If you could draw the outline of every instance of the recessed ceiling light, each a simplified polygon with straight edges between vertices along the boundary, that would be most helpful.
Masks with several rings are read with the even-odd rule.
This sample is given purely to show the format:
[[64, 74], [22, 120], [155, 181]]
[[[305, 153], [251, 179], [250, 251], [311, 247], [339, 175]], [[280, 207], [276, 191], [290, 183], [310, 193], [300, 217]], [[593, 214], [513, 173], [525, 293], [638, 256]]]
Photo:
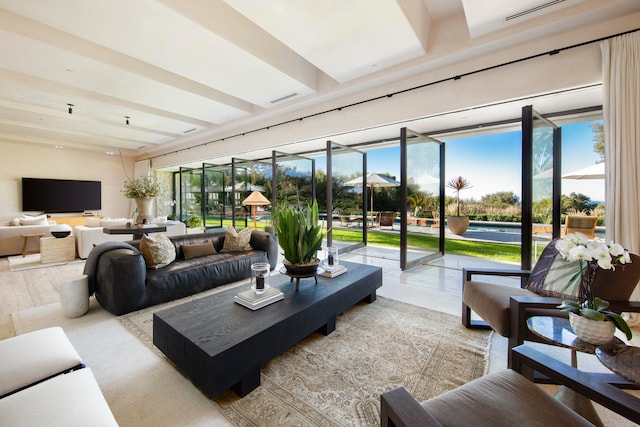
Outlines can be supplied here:
[[114, 155], [115, 153], [111, 151], [107, 151], [106, 154], [110, 155]]
[[64, 147], [60, 145], [55, 145], [54, 148], [59, 149], [63, 149]]

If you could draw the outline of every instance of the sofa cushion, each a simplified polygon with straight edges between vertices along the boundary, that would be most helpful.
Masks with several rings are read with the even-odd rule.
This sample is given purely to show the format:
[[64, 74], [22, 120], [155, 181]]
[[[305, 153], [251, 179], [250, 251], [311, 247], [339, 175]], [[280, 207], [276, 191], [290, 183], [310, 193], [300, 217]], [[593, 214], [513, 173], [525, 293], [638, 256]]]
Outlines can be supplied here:
[[20, 226], [21, 224], [20, 218], [17, 217], [10, 220], [8, 225], [13, 226]]
[[92, 227], [92, 228], [101, 226], [101, 219], [97, 218], [87, 217], [86, 220], [87, 227]]
[[139, 245], [144, 258], [147, 268], [154, 269], [161, 268], [173, 262], [176, 258], [176, 253], [174, 245], [169, 238], [162, 234], [149, 236], [147, 235], [143, 235]]
[[250, 244], [252, 229], [247, 227], [237, 232], [233, 226], [228, 226], [226, 233], [222, 253], [229, 252], [237, 252], [250, 250], [252, 249]]
[[206, 243], [194, 244], [182, 245], [182, 249], [185, 259], [189, 259], [209, 255], [213, 255], [217, 254], [212, 242], [210, 241]]
[[100, 226], [103, 227], [110, 227], [115, 226], [126, 225], [130, 220], [126, 218], [104, 218], [100, 220]]
[[48, 221], [46, 215], [41, 215], [37, 216], [23, 216], [19, 218], [20, 222], [20, 225], [48, 225]]

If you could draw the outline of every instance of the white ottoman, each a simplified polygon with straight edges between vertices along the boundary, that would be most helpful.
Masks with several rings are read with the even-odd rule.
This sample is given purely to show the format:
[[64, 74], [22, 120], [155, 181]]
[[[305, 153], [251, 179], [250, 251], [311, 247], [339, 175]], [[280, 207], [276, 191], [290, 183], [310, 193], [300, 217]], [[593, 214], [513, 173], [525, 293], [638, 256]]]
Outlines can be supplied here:
[[63, 282], [60, 295], [62, 311], [66, 317], [73, 318], [84, 315], [89, 310], [89, 298], [88, 277], [85, 275], [72, 277]]
[[82, 360], [62, 329], [58, 326], [35, 331], [0, 341], [0, 398], [15, 391], [61, 373], [82, 366]]

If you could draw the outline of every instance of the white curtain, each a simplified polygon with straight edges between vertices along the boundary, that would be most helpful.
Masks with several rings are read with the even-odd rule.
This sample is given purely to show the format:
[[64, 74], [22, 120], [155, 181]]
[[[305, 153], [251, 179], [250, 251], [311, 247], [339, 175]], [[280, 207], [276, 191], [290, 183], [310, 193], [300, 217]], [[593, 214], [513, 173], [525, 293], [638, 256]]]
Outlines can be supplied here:
[[[615, 241], [636, 254], [640, 254], [640, 84], [640, 30], [632, 33], [610, 39], [601, 44], [603, 68], [603, 87], [604, 91], [603, 110], [605, 135], [606, 181], [606, 239]], [[631, 299], [640, 301], [640, 290], [637, 286]], [[630, 318], [631, 323], [636, 324], [640, 321], [638, 314], [633, 314]]]

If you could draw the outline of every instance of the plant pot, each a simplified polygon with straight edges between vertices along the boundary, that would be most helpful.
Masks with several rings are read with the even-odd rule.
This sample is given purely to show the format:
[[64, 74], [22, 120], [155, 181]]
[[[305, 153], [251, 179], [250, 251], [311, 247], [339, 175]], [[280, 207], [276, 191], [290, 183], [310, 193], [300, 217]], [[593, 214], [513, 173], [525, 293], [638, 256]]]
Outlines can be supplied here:
[[457, 235], [461, 235], [466, 232], [469, 226], [469, 217], [465, 216], [448, 216], [446, 220], [448, 228], [450, 232]]
[[153, 202], [154, 198], [136, 198], [135, 201], [137, 209], [138, 214], [135, 220], [137, 224], [151, 224], [154, 218], [152, 211]]
[[316, 274], [319, 264], [318, 260], [309, 263], [303, 264], [293, 264], [285, 260], [283, 264], [284, 264], [287, 273], [293, 276], [312, 276]]
[[611, 340], [615, 333], [615, 324], [611, 321], [597, 321], [569, 312], [569, 320], [572, 328], [575, 333], [581, 340], [594, 345], [601, 345]]

